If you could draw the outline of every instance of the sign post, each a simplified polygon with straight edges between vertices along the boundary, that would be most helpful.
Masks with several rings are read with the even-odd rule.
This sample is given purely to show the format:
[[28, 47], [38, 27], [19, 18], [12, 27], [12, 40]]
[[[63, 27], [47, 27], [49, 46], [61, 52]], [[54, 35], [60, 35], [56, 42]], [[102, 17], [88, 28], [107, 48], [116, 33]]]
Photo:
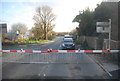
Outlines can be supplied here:
[[110, 50], [110, 46], [111, 34], [111, 19], [109, 19], [109, 22], [97, 22], [96, 25], [97, 29], [96, 27], [97, 31], [96, 29], [97, 33], [109, 33], [109, 43], [108, 47]]
[[97, 33], [109, 33], [109, 22], [97, 22], [96, 25], [97, 29], [96, 27], [97, 30]]
[[111, 19], [109, 19], [109, 50], [111, 47]]

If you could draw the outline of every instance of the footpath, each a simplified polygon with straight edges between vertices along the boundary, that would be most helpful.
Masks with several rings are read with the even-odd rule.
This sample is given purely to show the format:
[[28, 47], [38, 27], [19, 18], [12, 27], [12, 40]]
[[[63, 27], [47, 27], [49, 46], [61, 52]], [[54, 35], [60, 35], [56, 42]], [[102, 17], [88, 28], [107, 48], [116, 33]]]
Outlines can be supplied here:
[[[113, 55], [116, 56], [117, 60], [110, 59], [109, 57], [114, 54], [88, 54], [88, 56], [94, 60], [103, 70], [107, 72], [108, 76], [106, 77], [109, 77], [111, 79], [120, 79], [120, 69], [119, 58], [119, 54]], [[80, 45], [76, 45], [76, 49], [80, 48], [82, 50], [83, 48], [83, 50], [88, 48], [84, 48]], [[90, 49], [89, 47], [88, 49]]]

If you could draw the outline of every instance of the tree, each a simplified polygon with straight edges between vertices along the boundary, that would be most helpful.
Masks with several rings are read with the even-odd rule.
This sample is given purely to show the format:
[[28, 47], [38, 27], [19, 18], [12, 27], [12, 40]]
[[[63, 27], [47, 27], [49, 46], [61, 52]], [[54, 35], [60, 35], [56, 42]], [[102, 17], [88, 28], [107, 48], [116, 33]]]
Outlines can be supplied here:
[[44, 35], [43, 33], [44, 33], [41, 25], [39, 24], [40, 25], [36, 24], [34, 25], [36, 26], [31, 29], [31, 33], [35, 34], [34, 35], [33, 39], [37, 40], [37, 41], [41, 39], [43, 39]]
[[55, 16], [52, 11], [52, 10], [53, 9], [48, 6], [40, 6], [42, 7], [37, 7], [36, 9], [36, 13], [33, 18], [33, 19], [35, 22], [35, 28], [36, 26], [40, 28], [40, 30], [38, 31], [43, 32], [44, 38], [45, 40], [49, 37], [47, 36], [50, 31], [52, 31], [55, 25], [56, 24], [53, 24], [54, 19], [55, 21]]
[[[111, 13], [108, 7], [106, 7], [108, 6], [104, 4], [106, 3], [100, 3], [102, 4], [98, 5], [97, 6], [95, 9], [94, 14], [94, 18], [95, 22], [109, 22], [110, 17], [111, 19], [111, 14], [109, 13]], [[109, 36], [109, 34], [107, 33], [99, 33], [96, 35], [100, 38], [98, 39], [102, 39], [102, 40], [106, 38], [106, 40]]]
[[10, 31], [11, 37], [13, 39], [15, 39], [16, 35], [16, 32], [19, 31], [19, 35], [25, 35], [25, 34], [27, 31], [27, 26], [25, 24], [21, 23], [17, 23], [13, 24]]
[[88, 8], [86, 9], [81, 13], [74, 18], [73, 22], [78, 22], [79, 23], [79, 27], [76, 28], [78, 33], [78, 35], [92, 36], [93, 35], [95, 31], [95, 26], [94, 21], [93, 17], [94, 19], [94, 13], [92, 10], [91, 12], [89, 8]]
[[70, 33], [70, 34], [75, 35], [77, 35], [77, 29], [73, 29]]

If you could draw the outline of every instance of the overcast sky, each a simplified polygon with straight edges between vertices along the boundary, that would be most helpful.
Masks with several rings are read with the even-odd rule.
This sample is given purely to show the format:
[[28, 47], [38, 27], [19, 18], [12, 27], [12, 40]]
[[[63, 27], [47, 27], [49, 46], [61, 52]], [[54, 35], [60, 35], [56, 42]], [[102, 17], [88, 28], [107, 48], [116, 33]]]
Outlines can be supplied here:
[[53, 11], [53, 13], [57, 16], [55, 21], [56, 27], [53, 29], [58, 32], [69, 31], [76, 27], [79, 24], [77, 23], [72, 23], [72, 21], [75, 17], [75, 16], [79, 14], [79, 11], [81, 11], [88, 7], [91, 9], [97, 8], [96, 7], [96, 3], [97, 4], [102, 2], [102, 0], [9, 0], [11, 1], [7, 0], [1, 0], [0, 5], [0, 13], [2, 13], [2, 15], [0, 15], [0, 21], [2, 21], [7, 22], [8, 26], [8, 29], [10, 29], [12, 24], [19, 22], [24, 23], [26, 24], [29, 29], [32, 27], [33, 27], [33, 19], [32, 19], [35, 12], [36, 7], [38, 6], [47, 5], [51, 7], [52, 7]]

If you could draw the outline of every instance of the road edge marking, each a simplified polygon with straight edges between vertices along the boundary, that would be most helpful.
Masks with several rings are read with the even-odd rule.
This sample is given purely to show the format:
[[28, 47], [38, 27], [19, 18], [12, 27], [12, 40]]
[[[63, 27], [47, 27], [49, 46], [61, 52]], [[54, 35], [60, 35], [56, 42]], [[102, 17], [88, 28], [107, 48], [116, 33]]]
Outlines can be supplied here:
[[108, 70], [104, 68], [104, 66], [97, 61], [94, 59], [96, 58], [94, 58], [89, 55], [88, 55], [92, 60], [93, 58], [93, 61], [99, 65], [111, 78], [112, 76], [112, 75]]

